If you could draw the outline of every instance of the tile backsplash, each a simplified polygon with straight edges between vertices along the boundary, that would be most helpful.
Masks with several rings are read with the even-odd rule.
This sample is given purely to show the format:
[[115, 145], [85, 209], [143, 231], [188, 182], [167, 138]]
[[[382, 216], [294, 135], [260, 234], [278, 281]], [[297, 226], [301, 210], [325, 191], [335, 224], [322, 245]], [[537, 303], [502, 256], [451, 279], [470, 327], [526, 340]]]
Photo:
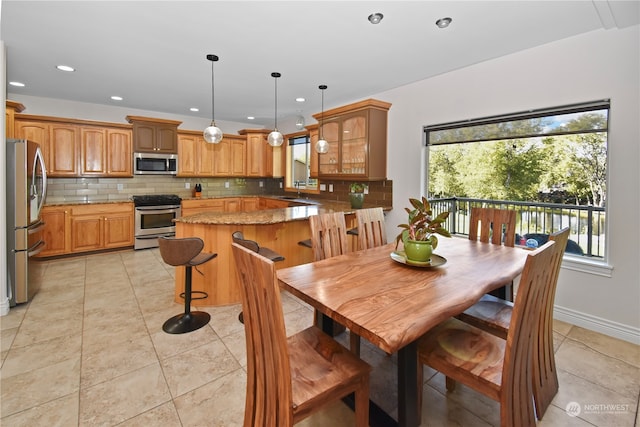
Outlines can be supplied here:
[[184, 198], [192, 197], [196, 182], [202, 185], [202, 197], [233, 196], [239, 195], [284, 194], [280, 186], [283, 178], [185, 178], [157, 175], [159, 176], [145, 175], [131, 178], [49, 178], [48, 183], [46, 203], [63, 203], [121, 201], [127, 201], [134, 195], [163, 194], [174, 194]]

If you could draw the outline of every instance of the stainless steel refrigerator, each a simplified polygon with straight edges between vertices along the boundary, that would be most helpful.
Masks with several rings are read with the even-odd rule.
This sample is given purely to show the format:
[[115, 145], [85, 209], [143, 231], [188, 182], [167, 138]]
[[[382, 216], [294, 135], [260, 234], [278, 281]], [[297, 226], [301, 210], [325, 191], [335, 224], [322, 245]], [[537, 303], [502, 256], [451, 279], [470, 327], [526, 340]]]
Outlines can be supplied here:
[[39, 287], [39, 278], [37, 272], [38, 262], [33, 262], [32, 257], [44, 249], [44, 224], [39, 216], [46, 197], [47, 180], [46, 169], [42, 153], [38, 144], [27, 140], [7, 139], [6, 144], [6, 174], [7, 210], [6, 214], [7, 230], [7, 293], [9, 297], [11, 306], [25, 302], [32, 298]]

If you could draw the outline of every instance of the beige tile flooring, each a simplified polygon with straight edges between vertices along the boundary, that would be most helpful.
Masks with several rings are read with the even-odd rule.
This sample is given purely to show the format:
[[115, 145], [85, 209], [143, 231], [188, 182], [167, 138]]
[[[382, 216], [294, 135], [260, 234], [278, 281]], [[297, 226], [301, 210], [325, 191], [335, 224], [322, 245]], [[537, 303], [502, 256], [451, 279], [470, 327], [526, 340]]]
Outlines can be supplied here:
[[[239, 305], [206, 309], [212, 316], [210, 324], [199, 330], [185, 335], [168, 335], [160, 329], [164, 321], [183, 309], [173, 301], [173, 269], [162, 262], [157, 249], [129, 251], [41, 262], [41, 290], [30, 303], [13, 308], [8, 315], [1, 318], [1, 426], [12, 426], [242, 426], [246, 375], [244, 329], [237, 319]], [[558, 321], [555, 330], [556, 359], [559, 369], [560, 391], [539, 426], [640, 426], [637, 413], [640, 388], [640, 347]], [[452, 393], [445, 392], [443, 376], [427, 368], [425, 372], [423, 426], [486, 426], [499, 424], [499, 405], [461, 385]], [[373, 399], [395, 417], [395, 359], [364, 343], [361, 356], [374, 367], [371, 382]], [[312, 320], [311, 308], [283, 292], [283, 305], [289, 335], [306, 327]], [[340, 402], [299, 424], [305, 426], [353, 426], [353, 414]], [[573, 401], [581, 411], [576, 417], [569, 416], [565, 408]]]

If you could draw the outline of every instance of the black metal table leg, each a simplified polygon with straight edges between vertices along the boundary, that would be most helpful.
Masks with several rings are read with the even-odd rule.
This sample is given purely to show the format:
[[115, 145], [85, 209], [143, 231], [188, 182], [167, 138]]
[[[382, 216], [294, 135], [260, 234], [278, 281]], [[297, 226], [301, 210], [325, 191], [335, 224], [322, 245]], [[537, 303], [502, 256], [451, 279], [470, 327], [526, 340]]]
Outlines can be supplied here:
[[419, 426], [421, 421], [418, 417], [419, 412], [418, 410], [417, 387], [422, 387], [422, 381], [417, 378], [417, 343], [413, 342], [398, 351], [398, 426], [412, 427]]

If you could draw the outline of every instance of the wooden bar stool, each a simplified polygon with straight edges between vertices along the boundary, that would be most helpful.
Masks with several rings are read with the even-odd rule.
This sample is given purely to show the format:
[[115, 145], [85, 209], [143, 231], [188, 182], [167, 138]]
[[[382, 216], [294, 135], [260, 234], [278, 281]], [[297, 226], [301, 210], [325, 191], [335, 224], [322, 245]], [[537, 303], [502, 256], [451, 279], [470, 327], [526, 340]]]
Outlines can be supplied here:
[[[174, 238], [160, 237], [158, 240], [160, 252], [164, 262], [175, 267], [181, 266], [185, 266], [185, 292], [181, 294], [185, 301], [185, 306], [184, 313], [179, 314], [168, 319], [163, 325], [163, 330], [168, 333], [173, 334], [180, 334], [190, 332], [198, 329], [206, 325], [210, 319], [209, 313], [198, 311], [191, 311], [191, 303], [192, 299], [198, 299], [206, 298], [207, 294], [202, 291], [192, 291], [192, 267], [196, 267], [216, 257], [218, 253], [201, 253], [204, 246], [202, 239], [196, 237], [190, 238]], [[193, 293], [203, 295], [198, 298], [192, 297]]]

